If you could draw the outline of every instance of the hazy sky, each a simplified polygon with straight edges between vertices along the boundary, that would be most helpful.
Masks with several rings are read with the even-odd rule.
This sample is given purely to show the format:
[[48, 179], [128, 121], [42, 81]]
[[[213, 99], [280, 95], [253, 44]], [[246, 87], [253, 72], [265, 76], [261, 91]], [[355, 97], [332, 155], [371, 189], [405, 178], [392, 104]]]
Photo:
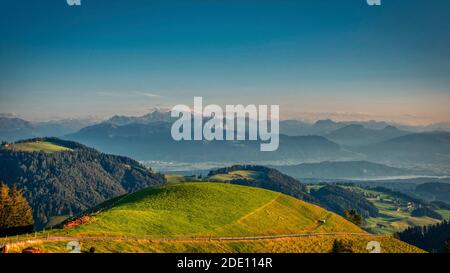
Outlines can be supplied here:
[[234, 0], [156, 1], [82, 0], [82, 7], [69, 7], [64, 0], [34, 1], [0, 0], [0, 113], [14, 112], [28, 119], [39, 119], [93, 116], [109, 116], [115, 114], [143, 114], [154, 106], [169, 107], [179, 103], [192, 104], [194, 96], [203, 96], [205, 103], [226, 104], [281, 104], [281, 117], [286, 118], [384, 119], [411, 123], [426, 123], [450, 120], [450, 0], [382, 0], [382, 7], [369, 7], [364, 0], [256, 1]]

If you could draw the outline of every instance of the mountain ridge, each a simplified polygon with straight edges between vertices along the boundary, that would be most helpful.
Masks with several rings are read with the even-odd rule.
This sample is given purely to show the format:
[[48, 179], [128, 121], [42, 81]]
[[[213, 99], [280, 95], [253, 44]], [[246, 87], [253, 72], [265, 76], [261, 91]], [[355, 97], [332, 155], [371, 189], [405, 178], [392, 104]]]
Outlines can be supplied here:
[[416, 172], [406, 169], [388, 166], [389, 165], [360, 160], [362, 161], [327, 161], [316, 163], [304, 163], [295, 165], [271, 166], [289, 175], [299, 178], [313, 178], [336, 179], [376, 178], [383, 177], [392, 176], [411, 175], [416, 173]]
[[433, 162], [437, 163], [441, 162], [446, 163], [450, 163], [450, 132], [440, 131], [432, 131], [434, 132], [414, 133], [401, 136], [378, 143], [361, 147], [355, 150], [363, 153], [372, 158], [382, 161], [393, 161], [395, 160], [401, 162]]
[[85, 128], [73, 134], [65, 136], [64, 138], [82, 143], [96, 148], [105, 152], [129, 156], [141, 160], [150, 160], [192, 162], [203, 162], [207, 161], [220, 162], [232, 162], [237, 160], [241, 163], [259, 160], [276, 160], [318, 158], [332, 159], [349, 156], [350, 152], [342, 150], [339, 145], [321, 136], [292, 136], [280, 135], [280, 145], [277, 151], [269, 153], [260, 152], [260, 141], [174, 141], [171, 136], [171, 123], [165, 122], [153, 122], [149, 124], [139, 123], [132, 123], [124, 125], [119, 125], [108, 123], [102, 123]]
[[[33, 209], [36, 227], [41, 227], [54, 216], [69, 215], [75, 215], [108, 199], [146, 187], [157, 185], [167, 182], [164, 177], [151, 171], [136, 161], [126, 157], [104, 154], [78, 143], [54, 138], [41, 138], [28, 140], [29, 143], [43, 141], [70, 148], [70, 151], [64, 151], [48, 153], [37, 150], [28, 151], [16, 150], [10, 147], [16, 144], [5, 144], [0, 147], [0, 181], [4, 181], [9, 185], [15, 184], [25, 191], [25, 196]], [[28, 142], [23, 140], [16, 145]]]

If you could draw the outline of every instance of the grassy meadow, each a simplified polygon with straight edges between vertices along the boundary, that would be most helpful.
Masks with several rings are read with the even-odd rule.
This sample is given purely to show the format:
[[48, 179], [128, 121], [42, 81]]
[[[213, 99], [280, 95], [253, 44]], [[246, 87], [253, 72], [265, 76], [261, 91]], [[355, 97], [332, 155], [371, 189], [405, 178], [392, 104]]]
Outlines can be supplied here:
[[28, 142], [24, 142], [12, 144], [9, 148], [10, 149], [17, 151], [24, 152], [38, 152], [51, 153], [65, 151], [72, 151], [72, 149], [61, 146], [47, 141], [32, 141]]
[[[97, 236], [101, 235], [120, 236], [174, 237], [243, 236], [259, 236], [317, 232], [363, 232], [361, 229], [337, 215], [321, 208], [282, 194], [257, 188], [217, 183], [198, 182], [200, 183], [184, 183], [174, 184], [154, 189], [146, 189], [123, 197], [112, 207], [93, 215], [89, 223], [64, 231], [70, 235], [75, 234], [79, 236]], [[319, 220], [327, 221], [319, 224]]]
[[[371, 235], [340, 216], [319, 207], [279, 193], [258, 188], [219, 183], [197, 182], [171, 183], [158, 188], [150, 188], [110, 200], [90, 212], [88, 221], [72, 228], [48, 230], [40, 233], [25, 235], [16, 238], [0, 239], [9, 242], [12, 252], [19, 252], [26, 247], [31, 246], [37, 247], [46, 252], [67, 252], [66, 246], [68, 241], [76, 240], [82, 243], [83, 249], [87, 250], [94, 246], [97, 252], [155, 252], [248, 253], [257, 252], [290, 253], [326, 253], [331, 251], [334, 240], [338, 239], [349, 243], [353, 252], [367, 253], [367, 243], [374, 240], [381, 243], [383, 253], [424, 252], [419, 249], [388, 236]], [[253, 238], [260, 236], [279, 236], [282, 235], [295, 235], [299, 237], [267, 238]]]
[[[388, 236], [366, 236], [344, 235], [330, 236], [316, 235], [318, 236], [294, 238], [241, 241], [223, 241], [218, 240], [204, 241], [163, 241], [141, 240], [129, 240], [125, 242], [120, 240], [79, 240], [81, 245], [82, 251], [87, 251], [91, 247], [95, 247], [97, 253], [327, 253], [331, 252], [334, 240], [340, 240], [351, 246], [351, 250], [355, 253], [368, 253], [367, 246], [368, 242], [373, 241], [377, 241], [381, 243], [381, 253], [424, 253], [424, 251], [416, 247], [412, 246]], [[54, 253], [62, 253], [67, 252], [66, 246], [68, 241], [61, 241], [59, 242], [41, 242], [32, 244], [28, 243], [20, 244], [12, 247], [10, 252], [20, 252], [24, 247], [32, 246], [40, 248], [43, 252]]]
[[263, 175], [265, 175], [260, 172], [248, 170], [241, 170], [237, 171], [232, 171], [228, 173], [224, 174], [218, 174], [207, 177], [212, 181], [214, 181], [227, 182], [232, 180], [247, 179], [252, 180], [256, 180], [261, 179]]

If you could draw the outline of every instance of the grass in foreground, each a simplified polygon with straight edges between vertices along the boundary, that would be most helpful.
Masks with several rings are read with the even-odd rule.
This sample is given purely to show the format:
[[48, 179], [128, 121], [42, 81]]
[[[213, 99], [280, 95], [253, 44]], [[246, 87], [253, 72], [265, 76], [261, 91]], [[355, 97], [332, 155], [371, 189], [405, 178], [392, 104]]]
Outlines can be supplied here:
[[[390, 237], [384, 236], [319, 236], [312, 237], [247, 241], [243, 242], [237, 241], [203, 241], [205, 242], [192, 241], [172, 242], [140, 240], [120, 241], [116, 240], [100, 241], [80, 240], [82, 251], [88, 251], [91, 247], [95, 247], [97, 253], [327, 253], [331, 252], [334, 240], [338, 239], [351, 244], [351, 248], [354, 253], [368, 253], [367, 246], [368, 242], [373, 241], [380, 241], [382, 253], [424, 253], [425, 251]], [[29, 246], [37, 247], [45, 252], [52, 253], [61, 253], [68, 252], [67, 247], [67, 242], [42, 242], [35, 244], [22, 244], [14, 246], [9, 250], [12, 252], [19, 252], [23, 249]]]

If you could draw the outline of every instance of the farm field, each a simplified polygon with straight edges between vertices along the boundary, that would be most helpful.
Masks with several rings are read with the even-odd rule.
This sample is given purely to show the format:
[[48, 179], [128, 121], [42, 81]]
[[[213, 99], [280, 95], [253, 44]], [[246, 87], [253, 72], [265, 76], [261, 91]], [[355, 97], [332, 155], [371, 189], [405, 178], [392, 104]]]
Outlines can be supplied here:
[[[410, 215], [416, 204], [410, 204], [409, 206], [407, 201], [401, 199], [379, 191], [357, 187], [353, 187], [357, 190], [376, 197], [368, 197], [367, 199], [375, 205], [379, 210], [381, 216], [368, 218], [365, 228], [366, 229], [373, 233], [386, 234], [392, 234], [396, 232], [402, 231], [407, 228], [413, 226], [421, 226], [432, 225], [440, 222], [439, 220], [428, 217], [414, 217]], [[446, 210], [438, 210], [437, 212], [446, 218], [450, 215], [450, 211]]]

